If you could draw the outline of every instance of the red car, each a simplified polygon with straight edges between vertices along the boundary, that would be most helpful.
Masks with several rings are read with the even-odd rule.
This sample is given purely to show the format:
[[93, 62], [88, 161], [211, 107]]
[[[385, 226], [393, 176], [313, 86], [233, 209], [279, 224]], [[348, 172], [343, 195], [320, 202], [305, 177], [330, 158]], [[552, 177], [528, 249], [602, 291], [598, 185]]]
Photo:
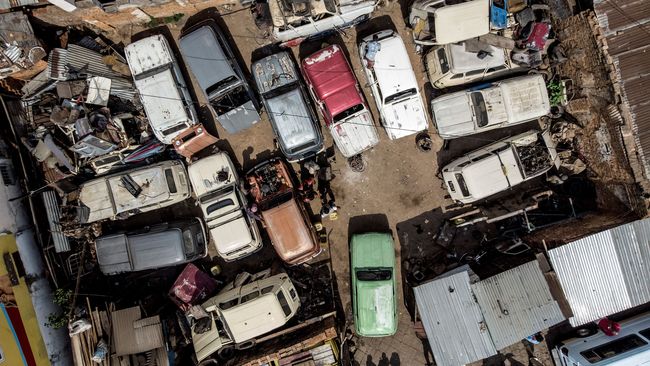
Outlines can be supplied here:
[[301, 65], [301, 69], [311, 95], [326, 123], [338, 148], [345, 157], [351, 157], [371, 148], [378, 143], [378, 135], [370, 113], [356, 79], [342, 50], [338, 45], [331, 45], [303, 59]]

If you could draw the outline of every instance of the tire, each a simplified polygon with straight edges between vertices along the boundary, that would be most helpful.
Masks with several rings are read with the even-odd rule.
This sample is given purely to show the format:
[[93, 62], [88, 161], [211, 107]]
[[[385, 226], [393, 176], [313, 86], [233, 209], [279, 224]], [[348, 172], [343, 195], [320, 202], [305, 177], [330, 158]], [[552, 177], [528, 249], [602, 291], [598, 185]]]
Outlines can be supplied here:
[[223, 361], [231, 359], [234, 355], [235, 347], [231, 345], [226, 345], [217, 351], [217, 354], [220, 360], [224, 360]]
[[579, 328], [575, 330], [575, 333], [576, 337], [581, 338], [585, 338], [593, 335], [597, 333], [598, 331], [598, 327], [594, 324], [590, 324], [592, 325], [587, 325]]

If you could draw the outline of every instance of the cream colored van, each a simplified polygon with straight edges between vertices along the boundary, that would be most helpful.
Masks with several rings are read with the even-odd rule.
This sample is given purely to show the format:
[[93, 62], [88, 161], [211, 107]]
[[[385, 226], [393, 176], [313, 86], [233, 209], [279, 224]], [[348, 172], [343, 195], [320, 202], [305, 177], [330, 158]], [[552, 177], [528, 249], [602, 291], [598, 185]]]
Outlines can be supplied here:
[[218, 294], [205, 302], [201, 307], [207, 312], [209, 319], [209, 325], [208, 329], [199, 330], [200, 319], [192, 324], [192, 339], [198, 361], [202, 361], [216, 353], [220, 354], [227, 349], [245, 349], [256, 345], [256, 338], [283, 326], [295, 315], [300, 306], [300, 301], [294, 286], [286, 273], [268, 276], [268, 270], [249, 277], [243, 281], [236, 281]]
[[435, 46], [428, 51], [424, 59], [427, 75], [433, 87], [439, 89], [493, 79], [526, 70], [510, 61], [509, 50], [485, 44], [477, 51], [468, 48], [465, 42], [458, 43]]

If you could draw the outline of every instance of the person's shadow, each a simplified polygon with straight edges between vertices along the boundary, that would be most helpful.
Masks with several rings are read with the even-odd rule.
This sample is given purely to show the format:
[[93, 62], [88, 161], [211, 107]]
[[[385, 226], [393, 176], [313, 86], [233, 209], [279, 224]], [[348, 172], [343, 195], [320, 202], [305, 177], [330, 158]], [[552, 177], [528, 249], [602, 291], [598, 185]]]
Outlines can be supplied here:
[[378, 366], [373, 362], [372, 357], [373, 356], [369, 355], [368, 354], [366, 362], [366, 366]]
[[380, 359], [377, 365], [378, 366], [390, 366], [390, 362], [386, 354], [387, 353], [382, 352], [381, 358]]
[[400, 366], [401, 363], [400, 360], [399, 354], [395, 352], [394, 351], [391, 355], [389, 362], [389, 365], [392, 366]]

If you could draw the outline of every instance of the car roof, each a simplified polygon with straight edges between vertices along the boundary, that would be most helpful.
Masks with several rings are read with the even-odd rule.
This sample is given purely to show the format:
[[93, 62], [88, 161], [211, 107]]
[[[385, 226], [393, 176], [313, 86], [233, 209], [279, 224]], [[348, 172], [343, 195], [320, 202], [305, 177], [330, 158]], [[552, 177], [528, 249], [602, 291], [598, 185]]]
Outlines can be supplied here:
[[262, 94], [298, 80], [298, 76], [296, 68], [292, 59], [287, 51], [283, 51], [266, 57], [253, 63], [251, 67], [253, 76], [260, 94]]
[[177, 228], [171, 228], [162, 231], [132, 235], [120, 234], [101, 237], [96, 240], [96, 248], [101, 270], [106, 273], [122, 272], [131, 270], [136, 271], [147, 269], [158, 268], [184, 262], [185, 258], [182, 231]]
[[174, 61], [167, 41], [162, 35], [158, 34], [137, 41], [130, 44], [125, 47], [125, 54], [128, 61], [128, 65], [134, 77], [144, 72], [166, 65], [170, 64]]
[[293, 154], [297, 152], [293, 150], [310, 142], [316, 143], [318, 136], [309, 108], [303, 94], [299, 88], [295, 89], [267, 100], [267, 113], [272, 115], [271, 120], [277, 131], [279, 139], [283, 146]]
[[441, 44], [445, 44], [457, 42], [480, 36], [489, 33], [490, 29], [489, 14], [489, 0], [473, 0], [457, 4], [444, 6], [435, 10], [435, 25], [436, 43]]
[[382, 49], [377, 53], [373, 68], [383, 99], [397, 92], [413, 88], [418, 88], [417, 81], [415, 77], [407, 51], [403, 41], [396, 33], [394, 36], [379, 40]]
[[152, 126], [155, 130], [163, 130], [186, 122], [193, 125], [191, 117], [187, 112], [181, 95], [171, 68], [169, 68], [140, 79], [135, 79], [135, 84], [138, 90], [144, 108], [149, 121]]
[[393, 240], [390, 233], [365, 233], [361, 234], [353, 234], [350, 245], [352, 268], [386, 267], [395, 268], [395, 250]]
[[466, 45], [465, 41], [460, 43], [450, 44], [446, 45], [450, 56], [449, 62], [454, 73], [462, 73], [477, 70], [483, 70], [489, 68], [493, 68], [505, 65], [505, 53], [503, 48], [499, 48], [491, 45], [485, 44], [481, 44], [481, 50], [487, 53], [484, 58], [480, 59], [478, 56], [478, 52], [470, 52], [466, 51]]
[[238, 76], [233, 68], [230, 60], [224, 49], [228, 45], [223, 45], [218, 38], [213, 27], [209, 25], [205, 25], [182, 36], [179, 41], [179, 47], [189, 68], [194, 75], [201, 88], [207, 94], [206, 90], [217, 83], [231, 76]]
[[333, 116], [353, 106], [363, 103], [356, 86], [357, 82], [341, 49], [338, 45], [333, 45], [320, 50], [304, 59], [302, 63], [303, 70], [313, 86], [316, 96], [322, 101]]
[[[237, 182], [238, 176], [235, 168], [231, 160], [226, 152], [221, 151], [207, 157], [198, 160], [192, 163], [188, 168], [188, 173], [192, 187], [197, 197], [201, 197], [204, 194], [218, 190], [226, 186]], [[222, 182], [217, 181], [217, 174], [222, 171], [226, 171], [229, 173], [227, 181]]]
[[313, 250], [316, 245], [310, 232], [310, 228], [306, 224], [303, 214], [294, 198], [282, 204], [262, 212], [263, 219], [266, 225], [267, 231], [278, 254], [285, 261], [289, 261]]

